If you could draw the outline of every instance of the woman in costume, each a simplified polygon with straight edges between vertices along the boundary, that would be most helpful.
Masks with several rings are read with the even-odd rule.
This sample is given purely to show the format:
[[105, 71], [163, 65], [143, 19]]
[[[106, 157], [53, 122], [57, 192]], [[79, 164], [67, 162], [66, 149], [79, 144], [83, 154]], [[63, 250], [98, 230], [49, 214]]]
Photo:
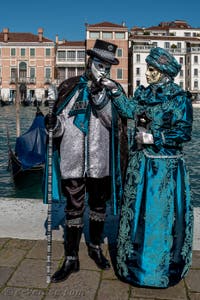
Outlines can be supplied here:
[[191, 264], [192, 250], [193, 214], [192, 210], [188, 175], [183, 154], [183, 144], [191, 140], [192, 124], [193, 118], [190, 94], [174, 83], [174, 78], [179, 72], [181, 67], [173, 56], [164, 49], [158, 47], [152, 49], [146, 59], [147, 65], [146, 77], [149, 87], [140, 86], [136, 91], [132, 100], [127, 99], [115, 84], [107, 79], [102, 80], [102, 84], [111, 90], [114, 104], [121, 115], [130, 119], [128, 128], [129, 144], [129, 154], [121, 213], [117, 245], [117, 263], [116, 268], [119, 278], [133, 285], [151, 287], [165, 288], [176, 284], [186, 275]]

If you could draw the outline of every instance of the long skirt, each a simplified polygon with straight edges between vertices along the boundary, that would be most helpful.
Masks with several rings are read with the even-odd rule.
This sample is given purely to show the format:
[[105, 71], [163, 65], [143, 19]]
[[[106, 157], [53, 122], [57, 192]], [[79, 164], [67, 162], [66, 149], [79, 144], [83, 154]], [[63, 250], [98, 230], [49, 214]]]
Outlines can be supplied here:
[[165, 288], [177, 284], [187, 273], [191, 264], [192, 256], [193, 224], [193, 212], [191, 204], [190, 189], [188, 175], [183, 157], [161, 158], [163, 157], [151, 157], [147, 155], [141, 150], [130, 155], [127, 170], [124, 191], [124, 197], [121, 212], [117, 246], [116, 271], [119, 278], [124, 281], [136, 286]]

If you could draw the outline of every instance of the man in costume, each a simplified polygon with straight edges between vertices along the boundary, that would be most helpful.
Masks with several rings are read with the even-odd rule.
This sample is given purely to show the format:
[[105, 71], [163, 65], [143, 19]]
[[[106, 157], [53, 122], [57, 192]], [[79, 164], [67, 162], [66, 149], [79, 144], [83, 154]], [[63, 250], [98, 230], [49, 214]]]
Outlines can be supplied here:
[[[78, 257], [79, 247], [83, 226], [83, 216], [85, 205], [85, 200], [86, 192], [88, 195], [88, 204], [90, 209], [89, 218], [89, 228], [90, 242], [88, 246], [88, 254], [95, 262], [99, 268], [106, 270], [110, 268], [110, 264], [103, 254], [100, 244], [101, 244], [106, 212], [106, 201], [110, 199], [111, 183], [113, 188], [112, 193], [115, 199], [117, 191], [121, 194], [121, 185], [119, 155], [119, 149], [116, 148], [116, 124], [118, 120], [115, 109], [109, 100], [109, 94], [106, 89], [99, 84], [102, 78], [109, 77], [111, 66], [119, 63], [115, 56], [117, 46], [111, 43], [101, 40], [96, 40], [95, 44], [93, 49], [87, 50], [89, 57], [85, 73], [81, 76], [74, 77], [64, 81], [58, 88], [58, 99], [55, 104], [53, 111], [53, 116], [48, 114], [45, 118], [45, 122], [47, 130], [51, 128], [53, 131], [54, 143], [59, 145], [60, 158], [61, 186], [62, 192], [66, 199], [66, 238], [64, 242], [65, 250], [65, 259], [62, 266], [52, 277], [52, 282], [58, 282], [67, 279], [71, 273], [79, 271], [79, 259]], [[116, 191], [115, 181], [119, 184]], [[116, 211], [116, 202], [114, 205]]]
[[129, 144], [129, 157], [125, 180], [123, 200], [121, 211], [117, 248], [117, 259], [116, 272], [120, 279], [134, 285], [150, 287], [165, 288], [176, 284], [185, 277], [191, 264], [193, 232], [193, 213], [191, 203], [190, 188], [187, 170], [183, 154], [183, 144], [191, 140], [193, 116], [190, 92], [185, 91], [173, 82], [182, 67], [169, 52], [161, 48], [152, 48], [146, 59], [147, 65], [146, 78], [149, 85], [147, 87], [141, 86], [136, 90], [134, 96], [131, 100], [126, 98], [115, 84], [108, 79], [102, 79], [101, 83], [111, 90], [114, 104], [121, 115], [135, 120], [128, 132]]

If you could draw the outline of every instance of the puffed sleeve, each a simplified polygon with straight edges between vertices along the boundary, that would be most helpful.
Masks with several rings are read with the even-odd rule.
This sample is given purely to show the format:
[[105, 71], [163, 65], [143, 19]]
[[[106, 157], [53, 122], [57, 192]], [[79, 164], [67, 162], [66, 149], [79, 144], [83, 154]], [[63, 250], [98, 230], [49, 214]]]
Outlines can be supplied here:
[[162, 146], [177, 147], [181, 145], [182, 143], [187, 142], [191, 140], [192, 129], [193, 117], [193, 112], [192, 105], [190, 97], [186, 93], [176, 96], [173, 100], [174, 105], [172, 106], [170, 111], [164, 113], [161, 127], [154, 130], [153, 131], [154, 142], [157, 146], [162, 145]]

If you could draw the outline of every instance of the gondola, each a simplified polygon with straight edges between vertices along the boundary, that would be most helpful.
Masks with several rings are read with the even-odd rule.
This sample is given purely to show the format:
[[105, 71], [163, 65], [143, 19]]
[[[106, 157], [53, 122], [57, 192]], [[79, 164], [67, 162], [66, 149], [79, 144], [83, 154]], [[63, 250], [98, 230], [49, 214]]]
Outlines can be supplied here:
[[23, 134], [16, 138], [15, 151], [13, 151], [10, 145], [9, 140], [9, 134], [7, 130], [8, 140], [9, 164], [9, 169], [11, 170], [13, 178], [16, 181], [23, 180], [27, 180], [28, 177], [32, 175], [37, 176], [42, 176], [44, 168], [46, 147], [46, 133], [44, 123], [44, 116], [42, 112], [37, 107], [37, 111], [34, 119], [29, 129]]

